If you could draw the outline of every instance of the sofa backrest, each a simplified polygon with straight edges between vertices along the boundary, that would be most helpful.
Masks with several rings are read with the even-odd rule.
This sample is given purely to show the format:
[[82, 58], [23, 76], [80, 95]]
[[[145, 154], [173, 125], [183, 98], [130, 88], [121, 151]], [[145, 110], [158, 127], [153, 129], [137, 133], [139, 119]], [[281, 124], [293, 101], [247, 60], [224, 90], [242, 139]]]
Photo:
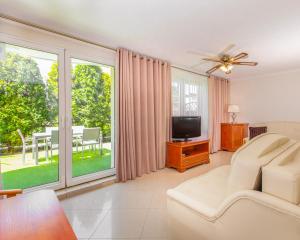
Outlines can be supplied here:
[[267, 126], [267, 131], [270, 132], [281, 134], [293, 139], [300, 141], [300, 122], [279, 121], [271, 121], [269, 122], [252, 123], [249, 125], [254, 127], [259, 126]]
[[245, 190], [260, 190], [261, 186], [261, 168], [269, 163], [280, 154], [290, 147], [296, 143], [296, 141], [292, 140], [285, 136], [279, 134], [271, 133], [267, 133], [258, 136], [253, 139], [236, 151], [231, 160], [231, 167], [227, 185], [227, 193], [228, 195], [238, 191]]
[[262, 169], [262, 191], [266, 193], [270, 194], [295, 204], [300, 204], [300, 142], [299, 142], [287, 150], [282, 154], [276, 158], [269, 164]]
[[267, 124], [268, 130], [269, 132], [273, 132], [282, 134], [292, 139], [294, 139], [300, 141], [300, 123], [298, 122], [268, 122]]

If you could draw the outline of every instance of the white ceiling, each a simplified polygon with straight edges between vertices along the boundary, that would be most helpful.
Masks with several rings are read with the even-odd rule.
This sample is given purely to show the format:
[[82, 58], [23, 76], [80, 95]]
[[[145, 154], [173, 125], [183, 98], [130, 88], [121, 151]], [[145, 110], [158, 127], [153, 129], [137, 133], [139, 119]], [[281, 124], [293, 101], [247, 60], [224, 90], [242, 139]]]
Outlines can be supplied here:
[[[237, 53], [241, 50], [249, 52], [249, 60], [259, 61], [259, 65], [255, 67], [240, 66], [235, 68], [229, 78], [240, 78], [252, 75], [264, 74], [300, 68], [300, 0], [294, 0], [178, 0], [59, 0], [0, 0], [0, 13], [18, 18], [56, 30], [71, 34], [112, 47], [125, 47], [149, 55], [169, 60], [172, 64], [189, 67], [197, 63], [200, 57], [187, 53], [188, 50], [216, 54], [233, 42], [237, 46], [232, 53]], [[201, 72], [205, 72], [211, 65], [204, 64], [197, 68]], [[216, 75], [223, 75], [219, 70]]]

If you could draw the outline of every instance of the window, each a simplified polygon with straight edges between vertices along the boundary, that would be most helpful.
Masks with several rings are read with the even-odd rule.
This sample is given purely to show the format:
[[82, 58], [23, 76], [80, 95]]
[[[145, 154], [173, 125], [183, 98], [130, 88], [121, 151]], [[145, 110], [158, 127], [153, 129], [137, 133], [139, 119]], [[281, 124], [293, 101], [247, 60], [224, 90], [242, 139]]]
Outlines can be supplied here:
[[172, 68], [172, 94], [173, 116], [201, 116], [201, 122], [202, 136], [208, 136], [208, 78], [197, 74], [175, 68]]

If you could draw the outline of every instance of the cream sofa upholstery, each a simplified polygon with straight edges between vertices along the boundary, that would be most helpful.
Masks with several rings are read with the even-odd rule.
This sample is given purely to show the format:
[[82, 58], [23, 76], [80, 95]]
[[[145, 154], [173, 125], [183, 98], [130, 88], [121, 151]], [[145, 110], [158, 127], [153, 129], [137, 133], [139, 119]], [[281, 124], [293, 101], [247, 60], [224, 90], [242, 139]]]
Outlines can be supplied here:
[[231, 163], [231, 171], [228, 180], [227, 189], [227, 193], [230, 194], [240, 190], [258, 190], [261, 185], [261, 168], [266, 165], [271, 161], [278, 155], [283, 152], [292, 145], [295, 144], [295, 140], [291, 140], [284, 136], [277, 134], [270, 133], [268, 134], [263, 134], [256, 137], [255, 141], [251, 141], [246, 144], [236, 151], [232, 158]]
[[278, 197], [294, 204], [300, 204], [300, 142], [286, 151], [282, 155], [262, 169], [263, 174], [262, 185], [262, 191]]
[[[251, 240], [255, 239], [260, 240], [270, 239], [275, 240], [283, 239], [300, 240], [300, 208], [298, 200], [298, 175], [299, 171], [298, 158], [299, 143], [281, 135], [268, 133], [259, 136], [250, 141], [235, 153], [232, 158], [231, 165], [219, 167], [205, 174], [187, 181], [172, 189], [167, 192], [168, 198], [167, 202], [170, 233], [170, 239], [207, 240]], [[274, 186], [273, 182], [282, 184], [279, 190]], [[291, 183], [293, 187], [285, 189]], [[298, 170], [294, 170], [295, 165]]]
[[278, 121], [269, 121], [271, 122], [252, 123], [248, 126], [252, 127], [267, 126], [267, 131], [284, 135], [292, 139], [294, 139], [300, 141], [300, 122], [279, 121]]

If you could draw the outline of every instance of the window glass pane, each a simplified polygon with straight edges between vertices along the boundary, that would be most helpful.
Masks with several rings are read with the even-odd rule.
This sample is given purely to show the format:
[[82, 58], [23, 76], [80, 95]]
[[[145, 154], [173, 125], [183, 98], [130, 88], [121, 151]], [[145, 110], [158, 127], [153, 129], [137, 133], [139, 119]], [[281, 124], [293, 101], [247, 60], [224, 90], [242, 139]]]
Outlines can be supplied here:
[[176, 116], [180, 115], [180, 84], [176, 82], [173, 81], [172, 84], [172, 93], [173, 109], [173, 115]]
[[199, 104], [198, 99], [199, 99], [198, 95], [198, 90], [199, 86], [194, 84], [184, 84], [185, 93], [184, 102], [184, 109], [183, 111], [185, 116], [198, 116], [199, 114]]
[[0, 165], [4, 190], [5, 189], [19, 188], [23, 189], [55, 182], [59, 180], [58, 171], [59, 167], [58, 152], [58, 56], [54, 54], [8, 44], [2, 43], [0, 45], [0, 120]]
[[77, 59], [72, 59], [72, 128], [73, 132], [72, 137], [73, 144], [72, 155], [72, 176], [75, 177], [97, 172], [109, 169], [113, 167], [112, 156], [111, 129], [112, 103], [111, 105], [112, 95], [112, 82], [114, 79], [114, 68], [110, 66], [89, 62]]
[[208, 134], [208, 82], [207, 78], [199, 75], [182, 70], [172, 68], [172, 101], [173, 116], [201, 116], [201, 126], [202, 136], [206, 137]]

